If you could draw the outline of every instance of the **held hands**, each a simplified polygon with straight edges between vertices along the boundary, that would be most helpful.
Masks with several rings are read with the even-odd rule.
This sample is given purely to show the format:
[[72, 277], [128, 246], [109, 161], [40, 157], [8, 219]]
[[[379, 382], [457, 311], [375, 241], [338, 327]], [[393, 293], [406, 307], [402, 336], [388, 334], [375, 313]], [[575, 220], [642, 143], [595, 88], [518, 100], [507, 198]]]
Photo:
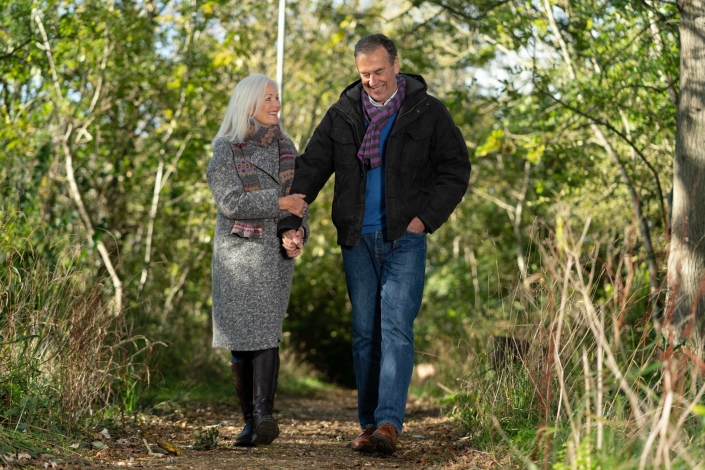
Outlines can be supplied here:
[[288, 196], [278, 198], [279, 206], [280, 210], [287, 211], [296, 216], [302, 217], [308, 205], [304, 200], [305, 196], [304, 194], [292, 194]]
[[294, 258], [301, 254], [301, 251], [303, 247], [303, 242], [304, 230], [302, 226], [297, 230], [291, 229], [287, 231], [282, 234], [282, 245], [286, 251], [289, 258]]

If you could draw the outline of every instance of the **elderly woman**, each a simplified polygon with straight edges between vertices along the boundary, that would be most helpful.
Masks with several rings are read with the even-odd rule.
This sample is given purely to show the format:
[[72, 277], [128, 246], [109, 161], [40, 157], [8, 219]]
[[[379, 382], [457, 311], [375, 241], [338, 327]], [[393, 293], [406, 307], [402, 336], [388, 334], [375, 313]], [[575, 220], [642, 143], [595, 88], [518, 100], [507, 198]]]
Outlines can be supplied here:
[[231, 350], [231, 371], [245, 421], [245, 427], [236, 439], [235, 446], [248, 446], [271, 443], [279, 434], [278, 424], [271, 415], [279, 368], [278, 344], [282, 338], [282, 325], [289, 299], [294, 266], [293, 257], [298, 255], [308, 234], [307, 225], [295, 232], [286, 233], [284, 244], [279, 240], [276, 227], [280, 217], [291, 214], [307, 218], [307, 206], [301, 194], [290, 194], [297, 152], [293, 142], [283, 133], [278, 116], [280, 106], [276, 83], [264, 75], [252, 75], [239, 82], [233, 92], [220, 129], [212, 144], [213, 154], [207, 170], [207, 179], [217, 207], [217, 215], [212, 263], [212, 295], [213, 347]]

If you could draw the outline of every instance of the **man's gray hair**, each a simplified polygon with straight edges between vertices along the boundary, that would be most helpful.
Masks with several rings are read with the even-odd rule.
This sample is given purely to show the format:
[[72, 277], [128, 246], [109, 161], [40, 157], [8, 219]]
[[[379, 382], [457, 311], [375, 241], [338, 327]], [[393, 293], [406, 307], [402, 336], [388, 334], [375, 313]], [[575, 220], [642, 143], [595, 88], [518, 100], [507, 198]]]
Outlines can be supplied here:
[[[239, 143], [244, 142], [249, 126], [254, 125], [256, 130], [261, 126], [253, 117], [259, 110], [262, 106], [267, 85], [270, 84], [278, 89], [277, 83], [273, 80], [266, 76], [261, 74], [254, 74], [243, 79], [236, 85], [233, 91], [220, 128], [215, 138], [226, 137], [233, 143]], [[282, 130], [281, 121], [279, 125]]]
[[380, 47], [383, 47], [387, 52], [390, 64], [394, 63], [395, 58], [397, 58], [397, 50], [392, 40], [382, 34], [375, 34], [371, 35], [365, 36], [360, 39], [355, 46], [354, 53], [355, 59], [360, 54], [368, 54]]

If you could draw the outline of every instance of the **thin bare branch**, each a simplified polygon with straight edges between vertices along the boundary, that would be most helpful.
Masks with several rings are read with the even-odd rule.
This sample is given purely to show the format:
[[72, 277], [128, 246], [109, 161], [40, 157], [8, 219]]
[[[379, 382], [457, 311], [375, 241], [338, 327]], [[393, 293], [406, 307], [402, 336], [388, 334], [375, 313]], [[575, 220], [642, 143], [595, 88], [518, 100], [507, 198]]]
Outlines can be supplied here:
[[[70, 193], [78, 211], [86, 231], [88, 240], [93, 242], [95, 231], [83, 201], [80, 191], [76, 182], [73, 164], [73, 156], [69, 144], [69, 140], [73, 132], [74, 125], [69, 121], [71, 117], [67, 117], [66, 131], [60, 139], [60, 143], [65, 159], [65, 165]], [[102, 241], [98, 240], [95, 243], [104, 265], [109, 273], [114, 290], [114, 313], [117, 315], [121, 313], [122, 307], [123, 285], [110, 258], [110, 254]], [[63, 97], [50, 46], [41, 18], [40, 14], [37, 10], [33, 10], [33, 16], [39, 27], [44, 43], [40, 48], [46, 52], [49, 61], [55, 89], [59, 103], [63, 105], [64, 97]]]
[[63, 96], [53, 57], [48, 39], [41, 17], [41, 13], [38, 9], [33, 9], [32, 12], [34, 19], [37, 24], [44, 42], [41, 44], [37, 43], [37, 47], [45, 51], [50, 64], [53, 81], [57, 95], [63, 99]]
[[514, 210], [514, 214], [512, 222], [514, 232], [517, 244], [517, 261], [522, 279], [523, 282], [527, 276], [527, 268], [523, 250], [523, 237], [521, 231], [521, 218], [528, 189], [531, 163], [526, 159], [524, 167], [524, 177], [521, 191], [517, 196], [518, 200]]
[[659, 291], [657, 265], [651, 238], [650, 229], [647, 221], [642, 211], [640, 198], [624, 166], [615, 151], [598, 126], [594, 124], [590, 124], [599, 143], [610, 157], [618, 168], [623, 181], [627, 188], [630, 194], [635, 215], [641, 232], [650, 273], [650, 299], [652, 309], [657, 309], [656, 300]]
[[601, 120], [574, 106], [570, 105], [561, 99], [544, 90], [539, 90], [544, 94], [559, 103], [567, 109], [587, 119], [591, 123], [591, 127], [594, 124], [604, 127], [612, 132], [619, 137], [632, 148], [647, 167], [653, 175], [656, 187], [658, 197], [661, 207], [662, 215], [666, 229], [667, 237], [670, 237], [670, 224], [665, 205], [665, 201], [658, 173], [648, 160], [644, 154], [625, 134], [608, 122]]
[[[151, 261], [152, 243], [154, 227], [159, 201], [159, 196], [161, 191], [165, 186], [170, 176], [175, 170], [179, 160], [192, 136], [192, 132], [189, 132], [178, 150], [165, 174], [163, 174], [164, 166], [164, 161], [161, 155], [156, 174], [152, 201], [150, 208], [146, 242], [144, 266], [141, 274], [139, 286], [139, 291], [141, 291], [147, 281], [149, 265]], [[163, 149], [160, 151], [163, 153]]]
[[[88, 241], [93, 241], [95, 233], [94, 228], [84, 204], [77, 184], [75, 178], [75, 174], [73, 166], [73, 157], [68, 143], [72, 130], [71, 123], [63, 138], [61, 143], [65, 158], [65, 165], [70, 192], [84, 225], [87, 235]], [[104, 264], [110, 276], [114, 289], [114, 300], [115, 304], [114, 311], [117, 316], [122, 310], [122, 302], [123, 290], [122, 283], [114, 267], [107, 249], [102, 241], [98, 240], [95, 243]]]
[[552, 6], [549, 0], [544, 0], [544, 4], [545, 12], [556, 41], [561, 51], [564, 61], [568, 68], [570, 78], [575, 80], [576, 76], [570, 56], [567, 45], [556, 23], [552, 10]]
[[477, 189], [477, 188], [471, 186], [471, 191], [475, 194], [487, 200], [492, 202], [505, 210], [510, 214], [510, 218], [513, 220], [515, 209], [514, 207], [495, 197]]
[[482, 7], [476, 7], [477, 11], [476, 15], [469, 14], [451, 6], [442, 1], [436, 0], [432, 0], [428, 2], [440, 7], [454, 15], [470, 21], [476, 21], [480, 20], [489, 14], [493, 10], [502, 6], [505, 4], [509, 3], [509, 0], [500, 0], [495, 3], [491, 3], [488, 5], [482, 5]]

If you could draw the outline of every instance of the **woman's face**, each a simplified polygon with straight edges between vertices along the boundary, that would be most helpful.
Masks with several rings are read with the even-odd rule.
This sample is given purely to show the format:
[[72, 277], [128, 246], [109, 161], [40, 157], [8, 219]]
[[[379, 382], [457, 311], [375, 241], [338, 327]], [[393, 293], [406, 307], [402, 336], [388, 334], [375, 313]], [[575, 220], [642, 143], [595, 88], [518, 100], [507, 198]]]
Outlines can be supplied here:
[[254, 119], [264, 126], [272, 126], [279, 123], [278, 113], [281, 107], [277, 90], [272, 84], [267, 84], [265, 91], [264, 100], [258, 112], [254, 115]]

